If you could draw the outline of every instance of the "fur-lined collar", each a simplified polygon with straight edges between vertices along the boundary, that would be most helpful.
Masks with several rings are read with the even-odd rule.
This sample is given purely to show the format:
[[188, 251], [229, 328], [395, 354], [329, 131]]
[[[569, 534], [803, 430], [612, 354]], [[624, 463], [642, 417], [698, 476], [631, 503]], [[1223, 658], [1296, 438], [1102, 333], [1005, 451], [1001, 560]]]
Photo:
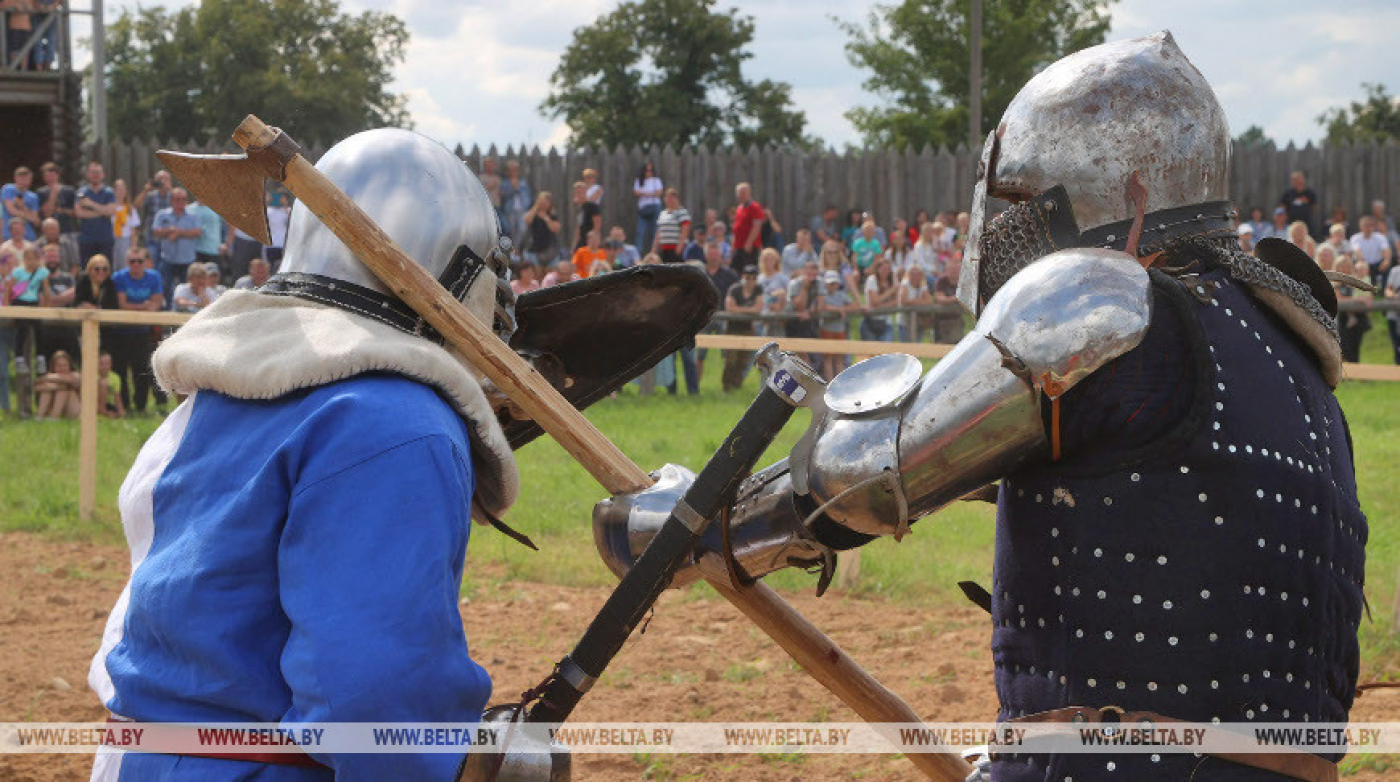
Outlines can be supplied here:
[[496, 517], [504, 514], [518, 495], [519, 475], [510, 447], [474, 373], [467, 364], [442, 347], [347, 311], [290, 297], [268, 296], [245, 290], [229, 290], [162, 343], [152, 358], [156, 379], [164, 390], [184, 395], [206, 388], [240, 399], [272, 399], [300, 389], [319, 386], [367, 372], [391, 372], [416, 380], [436, 388], [468, 423], [477, 467], [476, 501]]

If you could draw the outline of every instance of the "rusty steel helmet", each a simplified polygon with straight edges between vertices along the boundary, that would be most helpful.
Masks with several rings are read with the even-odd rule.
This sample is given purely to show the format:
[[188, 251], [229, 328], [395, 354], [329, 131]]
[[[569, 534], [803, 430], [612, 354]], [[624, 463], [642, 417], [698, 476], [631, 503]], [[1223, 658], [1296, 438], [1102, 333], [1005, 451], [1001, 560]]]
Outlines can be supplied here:
[[[973, 313], [991, 294], [978, 283], [986, 250], [984, 233], [988, 196], [1020, 204], [1058, 186], [1063, 186], [1079, 232], [1134, 219], [1136, 207], [1127, 194], [1127, 182], [1136, 171], [1147, 192], [1146, 213], [1226, 201], [1230, 138], [1224, 111], [1210, 85], [1180, 50], [1171, 34], [1165, 31], [1150, 36], [1103, 44], [1066, 56], [1032, 78], [1012, 100], [996, 129], [987, 138], [981, 158], [966, 251], [957, 298]], [[1104, 233], [1102, 245], [1122, 247], [1126, 231]]]

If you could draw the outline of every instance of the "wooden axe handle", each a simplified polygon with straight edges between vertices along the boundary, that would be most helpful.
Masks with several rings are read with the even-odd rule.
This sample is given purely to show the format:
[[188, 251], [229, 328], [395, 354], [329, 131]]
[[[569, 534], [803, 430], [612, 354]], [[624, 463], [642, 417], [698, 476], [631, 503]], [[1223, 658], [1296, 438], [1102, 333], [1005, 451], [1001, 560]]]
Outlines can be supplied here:
[[[408, 256], [361, 208], [299, 153], [283, 160], [282, 179], [291, 192], [327, 226], [396, 295], [443, 335], [449, 344], [515, 402], [592, 474], [610, 494], [638, 491], [654, 482], [646, 472], [629, 459], [533, 368], [446, 291], [423, 267]], [[726, 576], [707, 571], [706, 580], [765, 631], [812, 676], [869, 721], [916, 722], [920, 720], [898, 696], [883, 687], [844, 653], [812, 655], [813, 648], [840, 649], [767, 586], [735, 592], [728, 584]], [[952, 752], [909, 755], [914, 764], [936, 779], [961, 782], [972, 768]], [[270, 149], [281, 133], [250, 114], [233, 134], [234, 141], [251, 154]]]
[[[300, 154], [283, 161], [283, 182], [388, 288], [444, 336], [445, 340], [532, 418], [612, 494], [632, 492], [652, 484], [650, 476], [627, 457], [545, 379], [452, 296], [421, 265], [412, 259], [350, 198]], [[234, 141], [250, 152], [269, 149], [280, 133], [250, 114], [234, 133]]]

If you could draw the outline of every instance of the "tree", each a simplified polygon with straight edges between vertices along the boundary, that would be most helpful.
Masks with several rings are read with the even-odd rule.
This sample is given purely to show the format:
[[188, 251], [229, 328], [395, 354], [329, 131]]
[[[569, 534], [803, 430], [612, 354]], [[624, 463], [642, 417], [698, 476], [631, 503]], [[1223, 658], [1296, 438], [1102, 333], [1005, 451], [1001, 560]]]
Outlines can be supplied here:
[[1241, 147], [1255, 146], [1272, 143], [1272, 139], [1269, 138], [1261, 127], [1257, 125], [1252, 125], [1233, 140], [1234, 146]]
[[[967, 0], [906, 0], [894, 5], [876, 5], [863, 24], [836, 20], [849, 37], [845, 53], [852, 64], [870, 72], [863, 87], [888, 100], [885, 106], [852, 108], [845, 115], [870, 146], [885, 147], [955, 145], [966, 138], [969, 120], [970, 58]], [[983, 60], [981, 137], [992, 130], [1015, 94], [1037, 72], [1050, 63], [1073, 52], [1103, 42], [1110, 25], [1106, 6], [1113, 0], [985, 0], [983, 12], [982, 55]]]
[[108, 121], [112, 137], [149, 137], [201, 141], [226, 138], [248, 112], [284, 128], [302, 143], [330, 143], [369, 127], [409, 125], [405, 98], [387, 91], [394, 65], [403, 60], [409, 35], [403, 22], [387, 13], [344, 14], [335, 0], [202, 0], [198, 5], [171, 12], [159, 7], [125, 10], [107, 29], [108, 50], [107, 91], [113, 97]]
[[811, 144], [803, 135], [806, 116], [791, 105], [790, 85], [765, 80], [752, 84], [742, 75], [742, 64], [753, 56], [746, 50], [753, 38], [753, 20], [734, 9], [721, 13], [714, 11], [714, 0], [632, 0], [575, 31], [550, 79], [551, 92], [539, 107], [542, 115], [567, 122], [573, 144], [584, 146], [653, 145], [726, 145]]
[[1385, 141], [1389, 139], [1400, 139], [1400, 106], [1396, 97], [1389, 95], [1384, 84], [1363, 83], [1362, 88], [1366, 95], [1364, 102], [1352, 101], [1349, 107], [1331, 109], [1318, 117], [1318, 123], [1326, 128], [1326, 143]]

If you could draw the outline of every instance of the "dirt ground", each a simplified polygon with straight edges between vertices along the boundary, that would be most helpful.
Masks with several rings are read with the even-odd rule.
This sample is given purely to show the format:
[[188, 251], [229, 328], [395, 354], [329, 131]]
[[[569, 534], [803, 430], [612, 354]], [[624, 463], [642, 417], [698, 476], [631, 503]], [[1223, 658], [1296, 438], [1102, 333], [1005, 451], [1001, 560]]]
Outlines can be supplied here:
[[[855, 715], [795, 667], [782, 652], [724, 601], [696, 599], [694, 593], [672, 592], [664, 598], [643, 636], [635, 637], [575, 714], [578, 721], [857, 721]], [[24, 534], [0, 534], [0, 713], [0, 721], [97, 721], [107, 716], [86, 685], [87, 670], [107, 615], [129, 574], [125, 548], [99, 544], [55, 542]], [[792, 593], [789, 600], [930, 721], [991, 721], [995, 713], [987, 621], [978, 609], [954, 605], [935, 609], [830, 594], [822, 599]], [[492, 672], [496, 688], [493, 702], [505, 701], [536, 682], [568, 648], [607, 597], [607, 589], [509, 584], [467, 600], [461, 608], [475, 657]], [[906, 759], [893, 755], [731, 755], [575, 756], [575, 780], [656, 779], [808, 780], [823, 779], [901, 780], [920, 778]], [[0, 755], [0, 781], [27, 782], [86, 779], [91, 760], [87, 755]], [[1400, 720], [1400, 690], [1368, 692], [1351, 714], [1357, 722]], [[1382, 780], [1394, 770], [1350, 774], [1347, 780]]]

